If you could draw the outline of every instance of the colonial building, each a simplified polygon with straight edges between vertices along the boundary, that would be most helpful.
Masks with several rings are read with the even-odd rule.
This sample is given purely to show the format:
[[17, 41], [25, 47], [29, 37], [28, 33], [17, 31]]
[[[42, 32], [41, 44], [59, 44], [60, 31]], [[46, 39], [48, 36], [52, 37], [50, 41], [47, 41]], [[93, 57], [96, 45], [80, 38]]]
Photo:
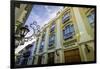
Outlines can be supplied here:
[[[94, 20], [95, 14], [94, 8], [89, 8], [73, 7], [66, 7], [61, 11], [59, 12], [55, 18], [51, 20], [42, 28], [42, 32], [40, 32], [40, 34], [36, 40], [33, 44], [33, 48], [31, 48], [31, 54], [32, 54], [30, 58], [28, 58], [27, 64], [32, 65], [48, 64], [65, 63], [76, 63], [92, 61], [96, 60], [94, 54], [95, 56], [94, 50], [95, 52], [94, 39], [94, 26], [95, 18]], [[29, 60], [30, 59], [32, 60]]]

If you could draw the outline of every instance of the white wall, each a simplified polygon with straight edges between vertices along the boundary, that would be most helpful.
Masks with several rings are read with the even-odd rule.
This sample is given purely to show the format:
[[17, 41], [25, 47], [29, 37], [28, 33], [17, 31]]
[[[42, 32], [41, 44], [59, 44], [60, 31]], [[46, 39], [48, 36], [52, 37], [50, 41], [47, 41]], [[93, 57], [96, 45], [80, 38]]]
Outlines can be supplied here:
[[[10, 66], [10, 0], [1, 0], [0, 3], [0, 69], [8, 69]], [[40, 67], [36, 69], [52, 69], [50, 68], [55, 69], [81, 69], [79, 68], [84, 69], [99, 69], [98, 66], [99, 68], [100, 60], [100, 49], [99, 51], [100, 47], [100, 41], [99, 43], [100, 39], [100, 36], [98, 36], [97, 40], [98, 39], [97, 43], [98, 41], [97, 46], [98, 44], [97, 53], [97, 64], [91, 64], [77, 65], [60, 66], [50, 67], [43, 67], [42, 68]], [[93, 5], [97, 5], [97, 12], [100, 12], [100, 0], [26, 0], [29, 1], [39, 1], [54, 2], [66, 3], [75, 4], [82, 4]], [[97, 35], [99, 35], [100, 35], [100, 30], [99, 32], [100, 26], [99, 28], [100, 22], [100, 13], [96, 13], [98, 14], [97, 17], [97, 24], [98, 22], [97, 27], [97, 33], [98, 31]], [[32, 69], [31, 67], [30, 69]]]

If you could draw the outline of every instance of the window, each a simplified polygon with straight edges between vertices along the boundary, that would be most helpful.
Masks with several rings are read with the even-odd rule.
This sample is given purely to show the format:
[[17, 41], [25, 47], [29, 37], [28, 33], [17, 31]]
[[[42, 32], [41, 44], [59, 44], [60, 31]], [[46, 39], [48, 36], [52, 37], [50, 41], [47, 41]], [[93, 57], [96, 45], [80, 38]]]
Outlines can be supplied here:
[[55, 38], [54, 30], [55, 28], [55, 23], [53, 21], [51, 28], [49, 38], [49, 47], [52, 46], [53, 46]]
[[55, 36], [53, 33], [51, 36], [50, 34], [49, 41], [49, 46], [52, 46], [54, 44]]
[[40, 52], [42, 52], [44, 47], [44, 41], [42, 41], [40, 45]]
[[67, 39], [72, 37], [74, 32], [74, 30], [73, 25], [69, 25], [65, 26], [65, 27], [63, 31], [63, 35], [64, 39]]
[[37, 49], [37, 44], [34, 51], [34, 55], [36, 53]]
[[94, 13], [93, 10], [90, 14], [90, 15], [87, 16], [90, 24], [91, 24], [92, 27], [94, 27]]
[[44, 30], [42, 37], [42, 39], [40, 45], [40, 52], [42, 52], [44, 47], [45, 39], [45, 32]]
[[43, 42], [45, 39], [45, 33], [47, 32], [43, 32], [42, 39]]
[[55, 24], [53, 22], [51, 28], [50, 32], [54, 31], [55, 27]]
[[62, 19], [62, 23], [64, 23], [70, 19], [70, 14], [68, 13], [64, 15]]
[[37, 49], [38, 42], [39, 38], [36, 40], [36, 46], [34, 51], [34, 55], [36, 53]]

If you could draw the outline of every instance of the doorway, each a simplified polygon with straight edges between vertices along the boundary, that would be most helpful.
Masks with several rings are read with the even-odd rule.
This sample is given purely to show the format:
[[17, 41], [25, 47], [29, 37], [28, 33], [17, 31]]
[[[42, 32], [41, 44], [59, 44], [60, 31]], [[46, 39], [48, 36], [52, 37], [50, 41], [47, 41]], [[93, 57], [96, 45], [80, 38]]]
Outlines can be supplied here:
[[79, 49], [74, 49], [66, 51], [64, 53], [65, 60], [65, 63], [74, 63], [81, 62], [80, 54], [79, 53]]

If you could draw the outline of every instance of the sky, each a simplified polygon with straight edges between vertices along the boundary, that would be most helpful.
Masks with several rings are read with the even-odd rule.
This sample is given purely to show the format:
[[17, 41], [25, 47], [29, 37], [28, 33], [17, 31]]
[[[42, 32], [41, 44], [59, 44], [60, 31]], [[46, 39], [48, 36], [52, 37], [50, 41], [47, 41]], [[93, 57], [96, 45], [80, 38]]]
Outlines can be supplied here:
[[[25, 25], [29, 25], [35, 21], [36, 21], [39, 26], [40, 24], [40, 28], [44, 26], [43, 25], [48, 23], [49, 21], [55, 17], [56, 17], [57, 12], [61, 10], [62, 8], [63, 10], [63, 6], [54, 6], [40, 5], [33, 5], [32, 9], [28, 18], [26, 21]], [[29, 33], [25, 36], [30, 36], [31, 32], [32, 34], [32, 30], [30, 27], [30, 33]]]
[[[44, 26], [43, 25], [47, 24], [49, 21], [55, 17], [56, 17], [57, 12], [61, 10], [62, 8], [63, 10], [63, 6], [54, 6], [40, 5], [33, 5], [32, 9], [27, 20], [26, 19], [25, 25], [29, 25], [28, 26], [35, 21], [36, 21], [39, 26], [40, 24], [40, 28]], [[26, 41], [24, 45], [20, 46], [16, 49], [15, 53], [17, 53], [29, 44], [33, 42], [34, 41], [36, 40], [34, 39], [31, 41], [27, 42]], [[34, 31], [30, 28], [29, 27], [30, 31], [26, 36], [26, 37], [30, 36], [33, 32]]]

